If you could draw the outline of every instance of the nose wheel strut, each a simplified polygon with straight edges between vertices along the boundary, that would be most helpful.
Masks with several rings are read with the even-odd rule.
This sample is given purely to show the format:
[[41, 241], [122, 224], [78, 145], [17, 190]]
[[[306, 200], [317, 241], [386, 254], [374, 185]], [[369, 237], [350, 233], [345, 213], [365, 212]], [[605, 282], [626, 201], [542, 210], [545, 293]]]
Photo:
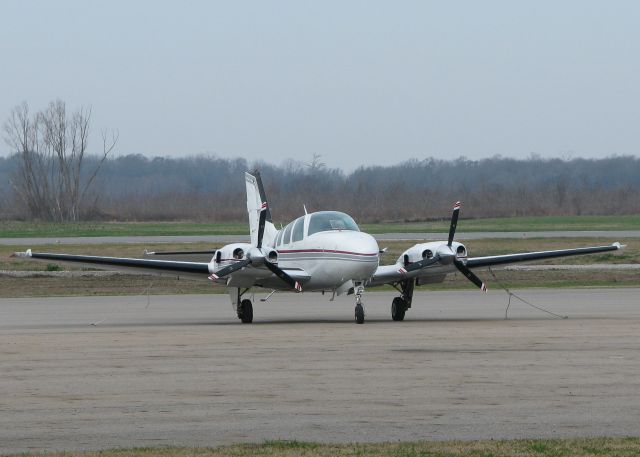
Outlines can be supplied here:
[[362, 295], [364, 292], [364, 288], [361, 284], [356, 286], [355, 291], [356, 302], [355, 311], [355, 322], [358, 324], [363, 324], [365, 319], [365, 315], [364, 308], [362, 302]]

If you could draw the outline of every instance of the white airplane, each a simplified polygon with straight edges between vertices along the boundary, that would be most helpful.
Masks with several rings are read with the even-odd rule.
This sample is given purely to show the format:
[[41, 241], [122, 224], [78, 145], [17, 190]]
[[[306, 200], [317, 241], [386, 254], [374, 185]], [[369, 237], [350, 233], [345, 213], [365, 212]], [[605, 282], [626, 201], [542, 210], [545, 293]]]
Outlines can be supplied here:
[[[233, 243], [211, 252], [213, 256], [209, 262], [108, 257], [33, 252], [29, 250], [13, 255], [32, 259], [83, 264], [111, 269], [134, 269], [167, 275], [204, 279], [227, 288], [238, 317], [245, 324], [253, 321], [253, 306], [251, 300], [242, 297], [253, 287], [272, 289], [271, 294], [279, 290], [299, 292], [329, 292], [335, 295], [355, 293], [355, 323], [363, 324], [365, 316], [362, 298], [365, 288], [390, 284], [400, 292], [391, 305], [391, 316], [394, 321], [403, 321], [406, 312], [412, 305], [414, 287], [443, 281], [447, 274], [459, 271], [481, 290], [486, 292], [486, 285], [470, 270], [476, 268], [568, 256], [614, 251], [625, 247], [617, 242], [612, 245], [481, 257], [468, 257], [466, 246], [454, 240], [460, 207], [460, 201], [454, 205], [448, 240], [416, 244], [402, 253], [395, 263], [388, 265], [379, 265], [381, 251], [374, 237], [361, 231], [350, 215], [335, 211], [321, 211], [302, 215], [279, 231], [273, 224], [259, 173], [245, 173], [251, 243]], [[189, 255], [197, 252], [156, 253], [170, 255]]]

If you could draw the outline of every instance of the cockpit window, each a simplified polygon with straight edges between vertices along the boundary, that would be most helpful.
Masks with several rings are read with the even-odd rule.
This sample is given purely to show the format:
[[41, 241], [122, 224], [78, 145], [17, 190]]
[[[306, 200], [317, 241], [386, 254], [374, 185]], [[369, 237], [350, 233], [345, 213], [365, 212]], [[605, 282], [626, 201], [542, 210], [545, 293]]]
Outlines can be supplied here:
[[282, 240], [282, 244], [288, 244], [290, 241], [290, 236], [293, 225], [293, 223], [289, 223], [291, 224], [288, 224], [284, 231], [284, 235]]
[[292, 242], [299, 241], [303, 239], [304, 231], [304, 216], [299, 218], [295, 221], [295, 224], [292, 233]]
[[358, 226], [352, 218], [346, 214], [339, 212], [321, 212], [311, 215], [309, 223], [308, 236], [318, 232], [337, 230], [344, 230], [359, 231]]

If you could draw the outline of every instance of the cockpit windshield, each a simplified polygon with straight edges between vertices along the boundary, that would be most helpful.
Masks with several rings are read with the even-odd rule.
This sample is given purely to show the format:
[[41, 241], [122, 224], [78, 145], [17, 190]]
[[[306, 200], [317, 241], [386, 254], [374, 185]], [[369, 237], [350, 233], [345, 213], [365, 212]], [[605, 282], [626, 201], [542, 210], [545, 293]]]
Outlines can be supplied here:
[[340, 212], [328, 211], [311, 214], [309, 222], [308, 232], [308, 236], [318, 232], [337, 230], [344, 230], [359, 231], [358, 226], [352, 218], [346, 214]]

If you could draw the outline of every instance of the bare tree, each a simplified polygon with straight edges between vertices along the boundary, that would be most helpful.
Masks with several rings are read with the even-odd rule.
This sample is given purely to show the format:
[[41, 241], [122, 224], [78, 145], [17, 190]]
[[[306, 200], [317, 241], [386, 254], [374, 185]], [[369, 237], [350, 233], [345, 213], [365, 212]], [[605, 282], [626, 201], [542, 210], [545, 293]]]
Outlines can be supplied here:
[[88, 139], [90, 130], [91, 108], [82, 108], [68, 116], [65, 103], [59, 99], [50, 103], [46, 109], [31, 116], [26, 102], [14, 108], [4, 125], [5, 141], [20, 157], [20, 166], [12, 181], [13, 188], [28, 208], [30, 216], [47, 220], [74, 221], [80, 219], [80, 209], [88, 191], [106, 158], [116, 145], [118, 137], [117, 132], [102, 132], [102, 152], [93, 170], [86, 172], [83, 168], [88, 150]]
[[30, 117], [28, 103], [24, 102], [14, 108], [4, 125], [5, 141], [20, 157], [19, 167], [12, 179], [12, 187], [27, 207], [30, 216], [50, 220], [53, 216], [51, 200], [50, 178], [47, 165], [50, 160], [45, 154], [39, 150], [41, 143], [39, 139], [38, 116]]
[[310, 162], [306, 162], [305, 164], [309, 169], [309, 173], [312, 174], [315, 172], [323, 170], [327, 169], [326, 168], [326, 163], [321, 161], [322, 155], [320, 154], [314, 153]]

